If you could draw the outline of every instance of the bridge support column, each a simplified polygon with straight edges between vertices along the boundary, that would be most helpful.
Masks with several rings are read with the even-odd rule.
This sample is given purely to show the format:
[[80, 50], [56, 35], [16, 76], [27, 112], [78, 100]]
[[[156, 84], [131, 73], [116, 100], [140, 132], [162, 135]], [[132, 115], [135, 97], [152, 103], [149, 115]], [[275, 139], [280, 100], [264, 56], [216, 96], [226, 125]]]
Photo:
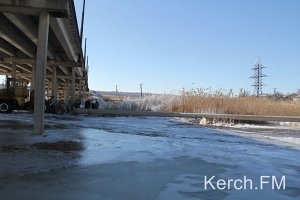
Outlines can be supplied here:
[[71, 106], [73, 106], [75, 102], [75, 80], [76, 76], [75, 67], [72, 68], [71, 83]]
[[64, 101], [66, 106], [69, 107], [69, 79], [67, 79], [67, 81], [64, 93]]
[[83, 93], [84, 95], [83, 90], [83, 82], [84, 81], [80, 80], [80, 84], [79, 88], [80, 94], [80, 99], [83, 99]]
[[82, 89], [81, 87], [82, 91], [82, 97], [84, 100], [86, 96], [85, 93], [85, 82], [86, 81], [82, 80], [82, 86], [81, 84]]
[[12, 66], [11, 75], [12, 78], [16, 78], [16, 63], [14, 62], [12, 62]]
[[53, 96], [56, 101], [57, 99], [58, 93], [57, 78], [57, 73], [56, 71], [57, 67], [55, 66], [53, 66], [52, 71], [52, 85], [51, 96]]
[[48, 41], [49, 27], [49, 23], [50, 17], [48, 12], [44, 11], [41, 11], [39, 17], [38, 39], [37, 44], [36, 64], [35, 75], [35, 82], [34, 87], [35, 91], [34, 104], [34, 111], [33, 120], [34, 118], [33, 132], [36, 134], [42, 134], [44, 130], [44, 117], [45, 95], [45, 83], [46, 71], [47, 59]]
[[35, 86], [35, 78], [36, 74], [35, 76], [36, 70], [36, 64], [32, 64], [32, 68], [31, 79], [31, 84], [30, 91], [33, 91]]
[[46, 86], [47, 86], [46, 91], [46, 97], [48, 98], [46, 98], [48, 101], [50, 94], [49, 95], [50, 92], [50, 84], [48, 80]]

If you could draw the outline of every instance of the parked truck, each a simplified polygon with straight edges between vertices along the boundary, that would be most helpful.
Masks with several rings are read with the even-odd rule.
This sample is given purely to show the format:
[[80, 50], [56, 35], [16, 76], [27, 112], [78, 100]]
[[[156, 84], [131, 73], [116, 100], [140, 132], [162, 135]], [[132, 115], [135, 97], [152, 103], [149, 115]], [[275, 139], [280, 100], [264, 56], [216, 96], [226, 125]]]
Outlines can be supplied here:
[[18, 110], [23, 109], [30, 104], [29, 93], [29, 91], [27, 87], [28, 86], [28, 82], [26, 80], [22, 79], [11, 78], [7, 78], [6, 81], [6, 87], [1, 89], [0, 90], [0, 113], [11, 113], [13, 109], [14, 110]]
[[[28, 86], [28, 82], [24, 79], [10, 78], [6, 77], [6, 87], [1, 89], [0, 90], [0, 113], [10, 113], [14, 110], [26, 110], [33, 111], [34, 107], [34, 91], [29, 92]], [[45, 100], [45, 112], [52, 113], [63, 113], [65, 110], [63, 104], [52, 97], [51, 97], [47, 100]]]

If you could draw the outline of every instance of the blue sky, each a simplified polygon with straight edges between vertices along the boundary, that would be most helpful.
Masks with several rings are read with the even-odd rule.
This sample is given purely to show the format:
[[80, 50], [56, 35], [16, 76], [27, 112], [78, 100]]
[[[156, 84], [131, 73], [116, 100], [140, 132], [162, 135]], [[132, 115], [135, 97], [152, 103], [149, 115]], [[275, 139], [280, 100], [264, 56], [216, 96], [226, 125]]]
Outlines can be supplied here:
[[[300, 1], [295, 0], [175, 0], [86, 0], [86, 11], [84, 37], [88, 37], [88, 53], [90, 66], [89, 81], [90, 89], [97, 90], [114, 91], [116, 83], [120, 91], [139, 91], [139, 84], [143, 82], [144, 92], [167, 93], [178, 90], [195, 88], [232, 89], [236, 92], [241, 88], [253, 92], [252, 81], [249, 77], [254, 73], [250, 70], [255, 63], [256, 57], [260, 54], [263, 66], [267, 67], [263, 72], [269, 76], [263, 80], [266, 85], [263, 89], [264, 92], [271, 92], [277, 87], [279, 92], [290, 93], [295, 92], [300, 86]], [[81, 19], [82, 0], [75, 0], [79, 23]]]

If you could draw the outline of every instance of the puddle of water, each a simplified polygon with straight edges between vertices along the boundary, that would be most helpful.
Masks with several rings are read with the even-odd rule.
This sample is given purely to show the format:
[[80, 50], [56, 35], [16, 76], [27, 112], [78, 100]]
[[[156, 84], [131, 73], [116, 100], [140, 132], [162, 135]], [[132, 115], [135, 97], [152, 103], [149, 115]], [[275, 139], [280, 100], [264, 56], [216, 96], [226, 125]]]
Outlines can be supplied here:
[[84, 147], [82, 143], [81, 142], [69, 141], [60, 141], [52, 143], [44, 142], [37, 143], [30, 145], [34, 147], [35, 147], [40, 150], [49, 150], [66, 151], [77, 151], [84, 150]]

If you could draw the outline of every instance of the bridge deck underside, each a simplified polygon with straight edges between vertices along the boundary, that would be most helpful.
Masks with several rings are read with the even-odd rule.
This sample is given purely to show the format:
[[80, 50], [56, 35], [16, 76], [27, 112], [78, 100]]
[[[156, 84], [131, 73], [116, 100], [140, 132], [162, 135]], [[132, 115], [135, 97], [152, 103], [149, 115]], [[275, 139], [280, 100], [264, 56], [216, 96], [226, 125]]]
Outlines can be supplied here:
[[[46, 75], [45, 84], [52, 89], [52, 81], [57, 78], [57, 86], [60, 91], [65, 90], [69, 84], [72, 84], [72, 68], [75, 68], [75, 88], [87, 87], [87, 78], [82, 51], [75, 10], [73, 1], [66, 1], [67, 9], [58, 3], [62, 10], [62, 14], [65, 8], [67, 17], [61, 18], [56, 18], [58, 11], [52, 11], [52, 4], [47, 5], [48, 0], [41, 0], [41, 5], [37, 8], [33, 9], [25, 6], [11, 5], [13, 1], [2, 1], [5, 3], [0, 3], [0, 75], [7, 75], [11, 76], [13, 74], [30, 82], [34, 81], [34, 70], [37, 51], [39, 20], [38, 12], [47, 9], [51, 12], [49, 29], [48, 46], [48, 51], [47, 56], [48, 60], [48, 64], [46, 68]], [[63, 92], [58, 97], [64, 98]], [[55, 69], [56, 75], [53, 74], [53, 66]]]

